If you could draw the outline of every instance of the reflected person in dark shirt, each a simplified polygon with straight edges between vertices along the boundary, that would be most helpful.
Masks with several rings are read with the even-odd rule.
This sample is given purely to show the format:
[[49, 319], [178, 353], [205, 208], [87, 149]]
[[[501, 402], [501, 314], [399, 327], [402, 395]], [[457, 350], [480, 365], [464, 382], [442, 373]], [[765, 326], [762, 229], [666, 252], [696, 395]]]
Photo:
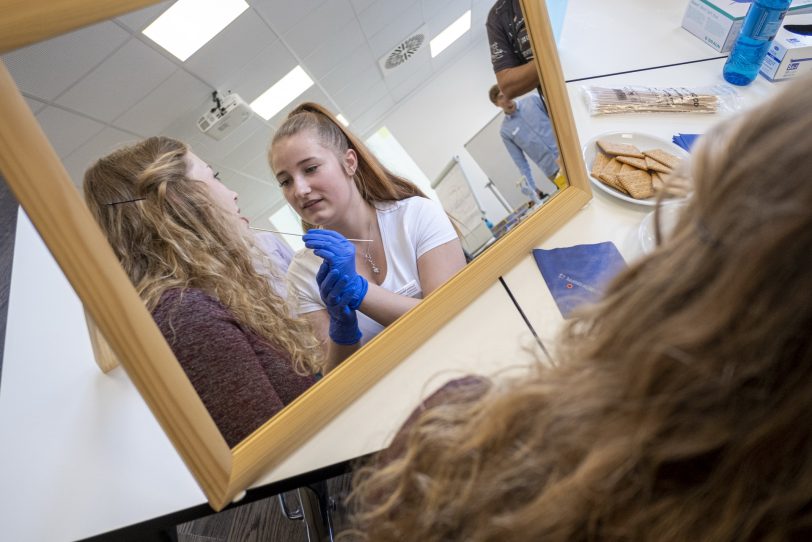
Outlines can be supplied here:
[[486, 23], [492, 65], [499, 87], [508, 99], [514, 99], [536, 88], [541, 92], [538, 74], [533, 61], [534, 57], [526, 27], [525, 19], [518, 0], [497, 0], [489, 12]]

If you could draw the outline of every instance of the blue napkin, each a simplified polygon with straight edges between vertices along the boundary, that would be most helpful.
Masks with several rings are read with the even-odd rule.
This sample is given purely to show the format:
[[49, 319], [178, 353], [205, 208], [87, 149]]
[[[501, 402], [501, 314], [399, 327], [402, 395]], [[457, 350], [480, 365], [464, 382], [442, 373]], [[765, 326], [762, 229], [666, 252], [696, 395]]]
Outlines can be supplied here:
[[614, 276], [626, 267], [623, 259], [613, 242], [599, 243], [552, 249], [534, 249], [533, 254], [542, 275], [563, 317], [568, 319], [575, 308], [583, 304], [597, 301], [602, 297], [605, 287]]
[[672, 141], [679, 146], [688, 152], [690, 152], [690, 150], [695, 141], [701, 134], [686, 134], [678, 133], [672, 137]]

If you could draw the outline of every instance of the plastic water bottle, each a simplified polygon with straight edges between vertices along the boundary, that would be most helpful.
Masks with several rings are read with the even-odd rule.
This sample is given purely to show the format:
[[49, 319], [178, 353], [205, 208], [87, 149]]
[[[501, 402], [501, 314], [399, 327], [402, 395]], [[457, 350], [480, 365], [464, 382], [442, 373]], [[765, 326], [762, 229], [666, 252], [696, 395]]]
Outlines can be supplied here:
[[743, 23], [742, 29], [731, 51], [723, 69], [723, 75], [726, 81], [733, 84], [742, 86], [750, 83], [756, 78], [762, 63], [790, 5], [792, 0], [757, 0], [752, 3]]

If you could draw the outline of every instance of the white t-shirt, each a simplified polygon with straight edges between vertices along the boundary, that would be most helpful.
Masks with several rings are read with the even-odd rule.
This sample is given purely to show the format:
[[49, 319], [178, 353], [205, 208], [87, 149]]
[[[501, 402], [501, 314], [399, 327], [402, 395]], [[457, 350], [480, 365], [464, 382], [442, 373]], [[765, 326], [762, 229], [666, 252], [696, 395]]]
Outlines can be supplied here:
[[[375, 206], [385, 254], [387, 271], [381, 287], [392, 292], [419, 299], [423, 297], [417, 266], [417, 259], [427, 252], [458, 237], [442, 207], [437, 203], [424, 197], [412, 197], [403, 200], [395, 201], [376, 202]], [[320, 297], [315, 277], [323, 260], [310, 249], [302, 249], [295, 254], [287, 275], [291, 291], [298, 301], [299, 314], [303, 314], [327, 308]], [[366, 343], [384, 328], [380, 324], [357, 310], [359, 325], [362, 335], [361, 344]]]

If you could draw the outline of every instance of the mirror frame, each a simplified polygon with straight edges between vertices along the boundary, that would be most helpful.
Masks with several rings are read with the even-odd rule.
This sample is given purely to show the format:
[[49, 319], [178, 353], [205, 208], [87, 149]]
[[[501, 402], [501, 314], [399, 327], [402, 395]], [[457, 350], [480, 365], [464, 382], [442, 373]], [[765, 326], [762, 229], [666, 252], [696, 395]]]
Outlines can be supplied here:
[[[561, 159], [569, 185], [395, 323], [235, 447], [230, 450], [113, 253], [5, 66], [0, 64], [0, 167], [7, 183], [138, 390], [215, 510], [220, 510], [264, 472], [277, 465], [435, 333], [583, 207], [592, 197], [555, 43], [544, 0], [521, 0], [538, 72], [560, 148]], [[4, 52], [155, 3], [154, 0], [0, 0], [0, 52]]]

